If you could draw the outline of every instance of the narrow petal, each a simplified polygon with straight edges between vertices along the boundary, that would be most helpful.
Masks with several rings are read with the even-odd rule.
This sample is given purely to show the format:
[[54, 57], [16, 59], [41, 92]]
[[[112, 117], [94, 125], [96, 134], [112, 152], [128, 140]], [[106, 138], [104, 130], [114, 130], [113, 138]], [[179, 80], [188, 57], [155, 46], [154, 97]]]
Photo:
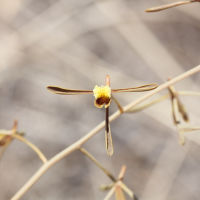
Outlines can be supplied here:
[[155, 12], [164, 10], [170, 8], [181, 5], [190, 3], [195, 2], [196, 2], [196, 0], [193, 0], [189, 1], [182, 1], [178, 2], [165, 5], [161, 6], [154, 7], [146, 10], [146, 12]]
[[55, 86], [47, 86], [47, 89], [51, 92], [57, 94], [66, 95], [70, 95], [85, 94], [93, 94], [93, 90], [78, 90], [63, 88]]
[[116, 200], [126, 200], [123, 192], [120, 185], [117, 185], [116, 187], [115, 194]]
[[112, 89], [111, 91], [112, 93], [127, 92], [142, 92], [152, 90], [158, 87], [158, 84], [147, 84], [149, 85], [145, 85], [137, 87], [131, 88], [117, 89]]
[[109, 118], [109, 108], [110, 107], [106, 108], [106, 112], [105, 127], [105, 139], [107, 154], [110, 156], [112, 156], [113, 152], [113, 146], [111, 133], [110, 129]]

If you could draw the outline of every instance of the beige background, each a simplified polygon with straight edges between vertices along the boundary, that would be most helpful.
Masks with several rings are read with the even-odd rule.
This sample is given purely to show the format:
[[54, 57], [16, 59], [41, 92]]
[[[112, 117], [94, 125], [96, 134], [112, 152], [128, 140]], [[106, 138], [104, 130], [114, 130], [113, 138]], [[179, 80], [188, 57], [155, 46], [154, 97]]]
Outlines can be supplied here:
[[[11, 129], [14, 119], [19, 119], [19, 130], [26, 131], [26, 138], [38, 146], [49, 159], [76, 141], [105, 119], [105, 110], [94, 107], [93, 103], [94, 99], [92, 95], [68, 96], [61, 96], [50, 93], [46, 89], [46, 85], [55, 85], [75, 89], [93, 89], [95, 85], [103, 85], [107, 74], [111, 75], [111, 88], [117, 88], [132, 87], [155, 82], [161, 84], [165, 82], [168, 76], [174, 77], [191, 68], [197, 66], [200, 62], [199, 52], [200, 48], [200, 5], [196, 3], [175, 8], [157, 13], [145, 13], [144, 10], [150, 7], [164, 4], [164, 1], [130, 0], [104, 0], [100, 1], [84, 0], [0, 0], [0, 129]], [[128, 167], [124, 181], [137, 195], [142, 200], [198, 200], [200, 195], [200, 157], [200, 132], [187, 133], [188, 138], [186, 146], [180, 147], [178, 143], [176, 131], [172, 121], [170, 100], [165, 101], [136, 114], [124, 114], [111, 124], [114, 147], [114, 154], [111, 158], [106, 155], [104, 140], [104, 131], [101, 131], [84, 145], [104, 166], [117, 176], [123, 163]], [[87, 158], [79, 152], [74, 152], [51, 168], [21, 199], [28, 200], [100, 200], [107, 194], [98, 190], [100, 183], [109, 184], [111, 180]], [[7, 150], [0, 164], [0, 200], [9, 200], [34, 173], [42, 164], [35, 153], [22, 143], [15, 140]], [[191, 125], [200, 125], [200, 116], [199, 97], [181, 97], [190, 115]], [[199, 91], [199, 73], [176, 84], [176, 89]], [[115, 96], [123, 106], [145, 93], [122, 93]], [[110, 107], [111, 114], [118, 109], [113, 102]], [[168, 92], [166, 90], [151, 98], [152, 99]], [[165, 4], [174, 1], [166, 0]]]

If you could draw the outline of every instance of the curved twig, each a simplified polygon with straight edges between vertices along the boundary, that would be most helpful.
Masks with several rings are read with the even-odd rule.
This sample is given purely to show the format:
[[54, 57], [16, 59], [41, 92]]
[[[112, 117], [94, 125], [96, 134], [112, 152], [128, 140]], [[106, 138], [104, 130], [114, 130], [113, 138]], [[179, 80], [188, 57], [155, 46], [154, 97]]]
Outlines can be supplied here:
[[47, 160], [43, 153], [33, 144], [27, 140], [23, 137], [17, 134], [13, 134], [12, 137], [17, 139], [24, 143], [34, 150], [38, 155], [40, 159], [41, 159], [44, 164], [48, 161]]

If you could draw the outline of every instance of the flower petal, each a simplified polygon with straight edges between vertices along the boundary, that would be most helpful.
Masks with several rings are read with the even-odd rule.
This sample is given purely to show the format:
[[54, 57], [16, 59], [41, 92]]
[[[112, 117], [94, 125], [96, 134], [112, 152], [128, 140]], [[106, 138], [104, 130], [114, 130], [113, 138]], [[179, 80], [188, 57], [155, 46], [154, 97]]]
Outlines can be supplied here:
[[158, 84], [154, 83], [156, 84], [150, 84], [137, 87], [131, 88], [117, 89], [111, 89], [112, 94], [113, 93], [126, 92], [140, 92], [152, 90], [158, 87]]
[[105, 108], [108, 108], [109, 107], [112, 100], [111, 98], [108, 103], [105, 103]]
[[106, 108], [106, 112], [105, 123], [105, 139], [107, 154], [110, 156], [112, 156], [113, 152], [113, 146], [111, 133], [109, 119], [109, 108], [110, 107]]
[[57, 94], [66, 95], [70, 95], [85, 94], [93, 94], [93, 90], [78, 90], [63, 88], [56, 86], [47, 86], [47, 89], [51, 92]]
[[126, 200], [124, 194], [120, 185], [117, 185], [116, 187], [115, 194], [116, 200]]

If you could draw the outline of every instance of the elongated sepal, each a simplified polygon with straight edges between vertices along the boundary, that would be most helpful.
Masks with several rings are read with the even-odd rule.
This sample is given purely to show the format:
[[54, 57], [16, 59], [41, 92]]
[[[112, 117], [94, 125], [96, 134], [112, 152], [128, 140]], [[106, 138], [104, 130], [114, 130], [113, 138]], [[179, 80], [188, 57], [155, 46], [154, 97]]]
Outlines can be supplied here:
[[111, 89], [111, 93], [115, 93], [126, 92], [142, 92], [152, 90], [157, 88], [158, 86], [159, 85], [155, 83], [153, 84], [149, 84], [137, 87], [131, 88], [117, 89]]
[[93, 94], [93, 90], [79, 90], [64, 88], [56, 86], [47, 86], [47, 90], [51, 92], [56, 94], [67, 95], [71, 95], [86, 94]]
[[115, 190], [115, 194], [116, 200], [125, 200], [125, 197], [121, 187], [121, 185], [117, 185]]
[[110, 129], [110, 125], [109, 127], [109, 131], [107, 131], [109, 132], [105, 131], [105, 138], [106, 150], [108, 155], [111, 156], [113, 155], [113, 145], [111, 133]]
[[110, 156], [112, 156], [113, 152], [113, 146], [111, 133], [109, 119], [109, 107], [106, 108], [105, 123], [105, 141], [107, 154]]

